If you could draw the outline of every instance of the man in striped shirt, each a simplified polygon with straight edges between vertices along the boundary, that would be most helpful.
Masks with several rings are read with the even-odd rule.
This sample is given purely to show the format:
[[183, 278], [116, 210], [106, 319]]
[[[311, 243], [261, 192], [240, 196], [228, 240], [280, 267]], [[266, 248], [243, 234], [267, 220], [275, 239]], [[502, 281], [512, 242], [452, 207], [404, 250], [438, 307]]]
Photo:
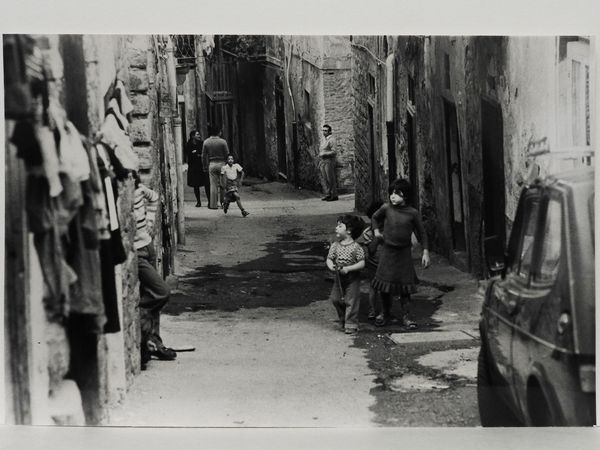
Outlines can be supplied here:
[[160, 312], [169, 299], [170, 293], [169, 287], [156, 270], [156, 254], [153, 243], [152, 237], [159, 198], [158, 194], [141, 183], [138, 173], [134, 172], [135, 184], [135, 191], [134, 214], [136, 221], [136, 231], [134, 245], [138, 255], [138, 273], [140, 284], [140, 319], [142, 339], [141, 346], [141, 359], [143, 371], [152, 356], [162, 360], [175, 360], [176, 352], [169, 348], [165, 347], [159, 335]]

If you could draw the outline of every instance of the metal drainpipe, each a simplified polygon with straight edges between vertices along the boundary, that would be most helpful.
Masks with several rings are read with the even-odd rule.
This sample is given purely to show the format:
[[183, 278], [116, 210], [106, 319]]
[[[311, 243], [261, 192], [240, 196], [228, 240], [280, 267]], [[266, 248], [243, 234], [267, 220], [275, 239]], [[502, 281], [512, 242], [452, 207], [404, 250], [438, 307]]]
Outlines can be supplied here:
[[184, 205], [184, 183], [182, 165], [183, 165], [182, 130], [182, 124], [178, 109], [177, 94], [176, 66], [174, 54], [174, 48], [170, 37], [167, 41], [167, 58], [166, 62], [167, 72], [167, 78], [171, 111], [173, 136], [174, 140], [175, 159], [177, 184], [176, 189], [177, 203], [176, 201], [177, 210], [176, 214], [177, 232], [177, 243], [181, 244], [185, 244], [185, 228]]
[[[395, 155], [395, 136], [394, 111], [393, 96], [394, 88], [393, 84], [394, 80], [394, 55], [390, 54], [386, 59], [386, 119], [387, 145], [388, 155], [393, 154]], [[388, 159], [388, 173], [392, 172]], [[395, 157], [392, 162], [396, 164]], [[394, 172], [397, 170], [394, 166]]]

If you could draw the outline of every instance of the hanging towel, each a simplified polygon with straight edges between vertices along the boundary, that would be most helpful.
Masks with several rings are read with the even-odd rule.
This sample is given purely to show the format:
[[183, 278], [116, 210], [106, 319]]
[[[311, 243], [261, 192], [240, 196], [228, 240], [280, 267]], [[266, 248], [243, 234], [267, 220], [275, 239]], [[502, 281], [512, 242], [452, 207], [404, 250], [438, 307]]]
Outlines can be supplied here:
[[100, 131], [102, 136], [101, 141], [107, 145], [113, 150], [116, 157], [125, 169], [130, 170], [139, 170], [139, 159], [137, 155], [133, 150], [131, 142], [126, 134], [120, 127], [115, 116], [111, 114], [106, 116], [105, 120]]
[[133, 111], [133, 106], [127, 95], [124, 84], [121, 80], [117, 80], [115, 88], [118, 92], [120, 103], [121, 108], [120, 109], [122, 114], [126, 116]]
[[129, 129], [129, 122], [126, 117], [122, 114], [120, 109], [119, 104], [115, 98], [112, 98], [109, 102], [107, 112], [107, 114], [112, 113], [117, 120], [119, 127], [123, 130], [128, 134]]
[[73, 181], [79, 182], [88, 180], [90, 175], [90, 167], [88, 157], [85, 149], [83, 145], [78, 131], [69, 120], [63, 126], [59, 126], [60, 142], [60, 157], [61, 171], [66, 172]]
[[81, 217], [79, 213], [71, 222], [69, 230], [69, 243], [66, 254], [66, 261], [75, 271], [77, 275], [77, 281], [71, 285], [70, 294], [69, 313], [92, 315], [94, 319], [90, 324], [88, 332], [97, 333], [102, 332], [106, 319], [102, 295], [101, 264], [98, 249], [90, 249], [86, 248], [81, 222]]

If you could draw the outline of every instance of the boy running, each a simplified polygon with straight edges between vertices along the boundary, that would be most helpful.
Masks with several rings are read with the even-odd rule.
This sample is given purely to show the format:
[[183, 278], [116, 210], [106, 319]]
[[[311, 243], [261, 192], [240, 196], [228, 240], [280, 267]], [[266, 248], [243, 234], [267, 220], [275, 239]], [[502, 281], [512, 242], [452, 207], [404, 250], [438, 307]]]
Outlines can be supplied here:
[[224, 213], [226, 214], [230, 203], [235, 201], [244, 217], [248, 216], [249, 214], [242, 206], [239, 190], [242, 184], [244, 174], [243, 169], [240, 165], [234, 162], [234, 156], [230, 153], [227, 158], [227, 163], [222, 167], [221, 172], [225, 187], [225, 192], [223, 208]]

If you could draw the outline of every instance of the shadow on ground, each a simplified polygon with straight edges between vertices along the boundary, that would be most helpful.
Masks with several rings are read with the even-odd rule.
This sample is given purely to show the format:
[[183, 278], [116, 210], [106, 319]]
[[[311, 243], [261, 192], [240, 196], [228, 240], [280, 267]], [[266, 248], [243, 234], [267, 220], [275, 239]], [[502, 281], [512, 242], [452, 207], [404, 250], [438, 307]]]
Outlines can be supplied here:
[[329, 288], [324, 266], [328, 243], [324, 241], [303, 240], [300, 229], [290, 229], [286, 233], [278, 235], [276, 241], [264, 244], [265, 256], [230, 267], [224, 267], [220, 265], [207, 265], [199, 267], [193, 272], [179, 279], [178, 289], [162, 312], [174, 315], [202, 310], [236, 311], [241, 308], [273, 307], [273, 308], [306, 306], [312, 302], [325, 299]]

